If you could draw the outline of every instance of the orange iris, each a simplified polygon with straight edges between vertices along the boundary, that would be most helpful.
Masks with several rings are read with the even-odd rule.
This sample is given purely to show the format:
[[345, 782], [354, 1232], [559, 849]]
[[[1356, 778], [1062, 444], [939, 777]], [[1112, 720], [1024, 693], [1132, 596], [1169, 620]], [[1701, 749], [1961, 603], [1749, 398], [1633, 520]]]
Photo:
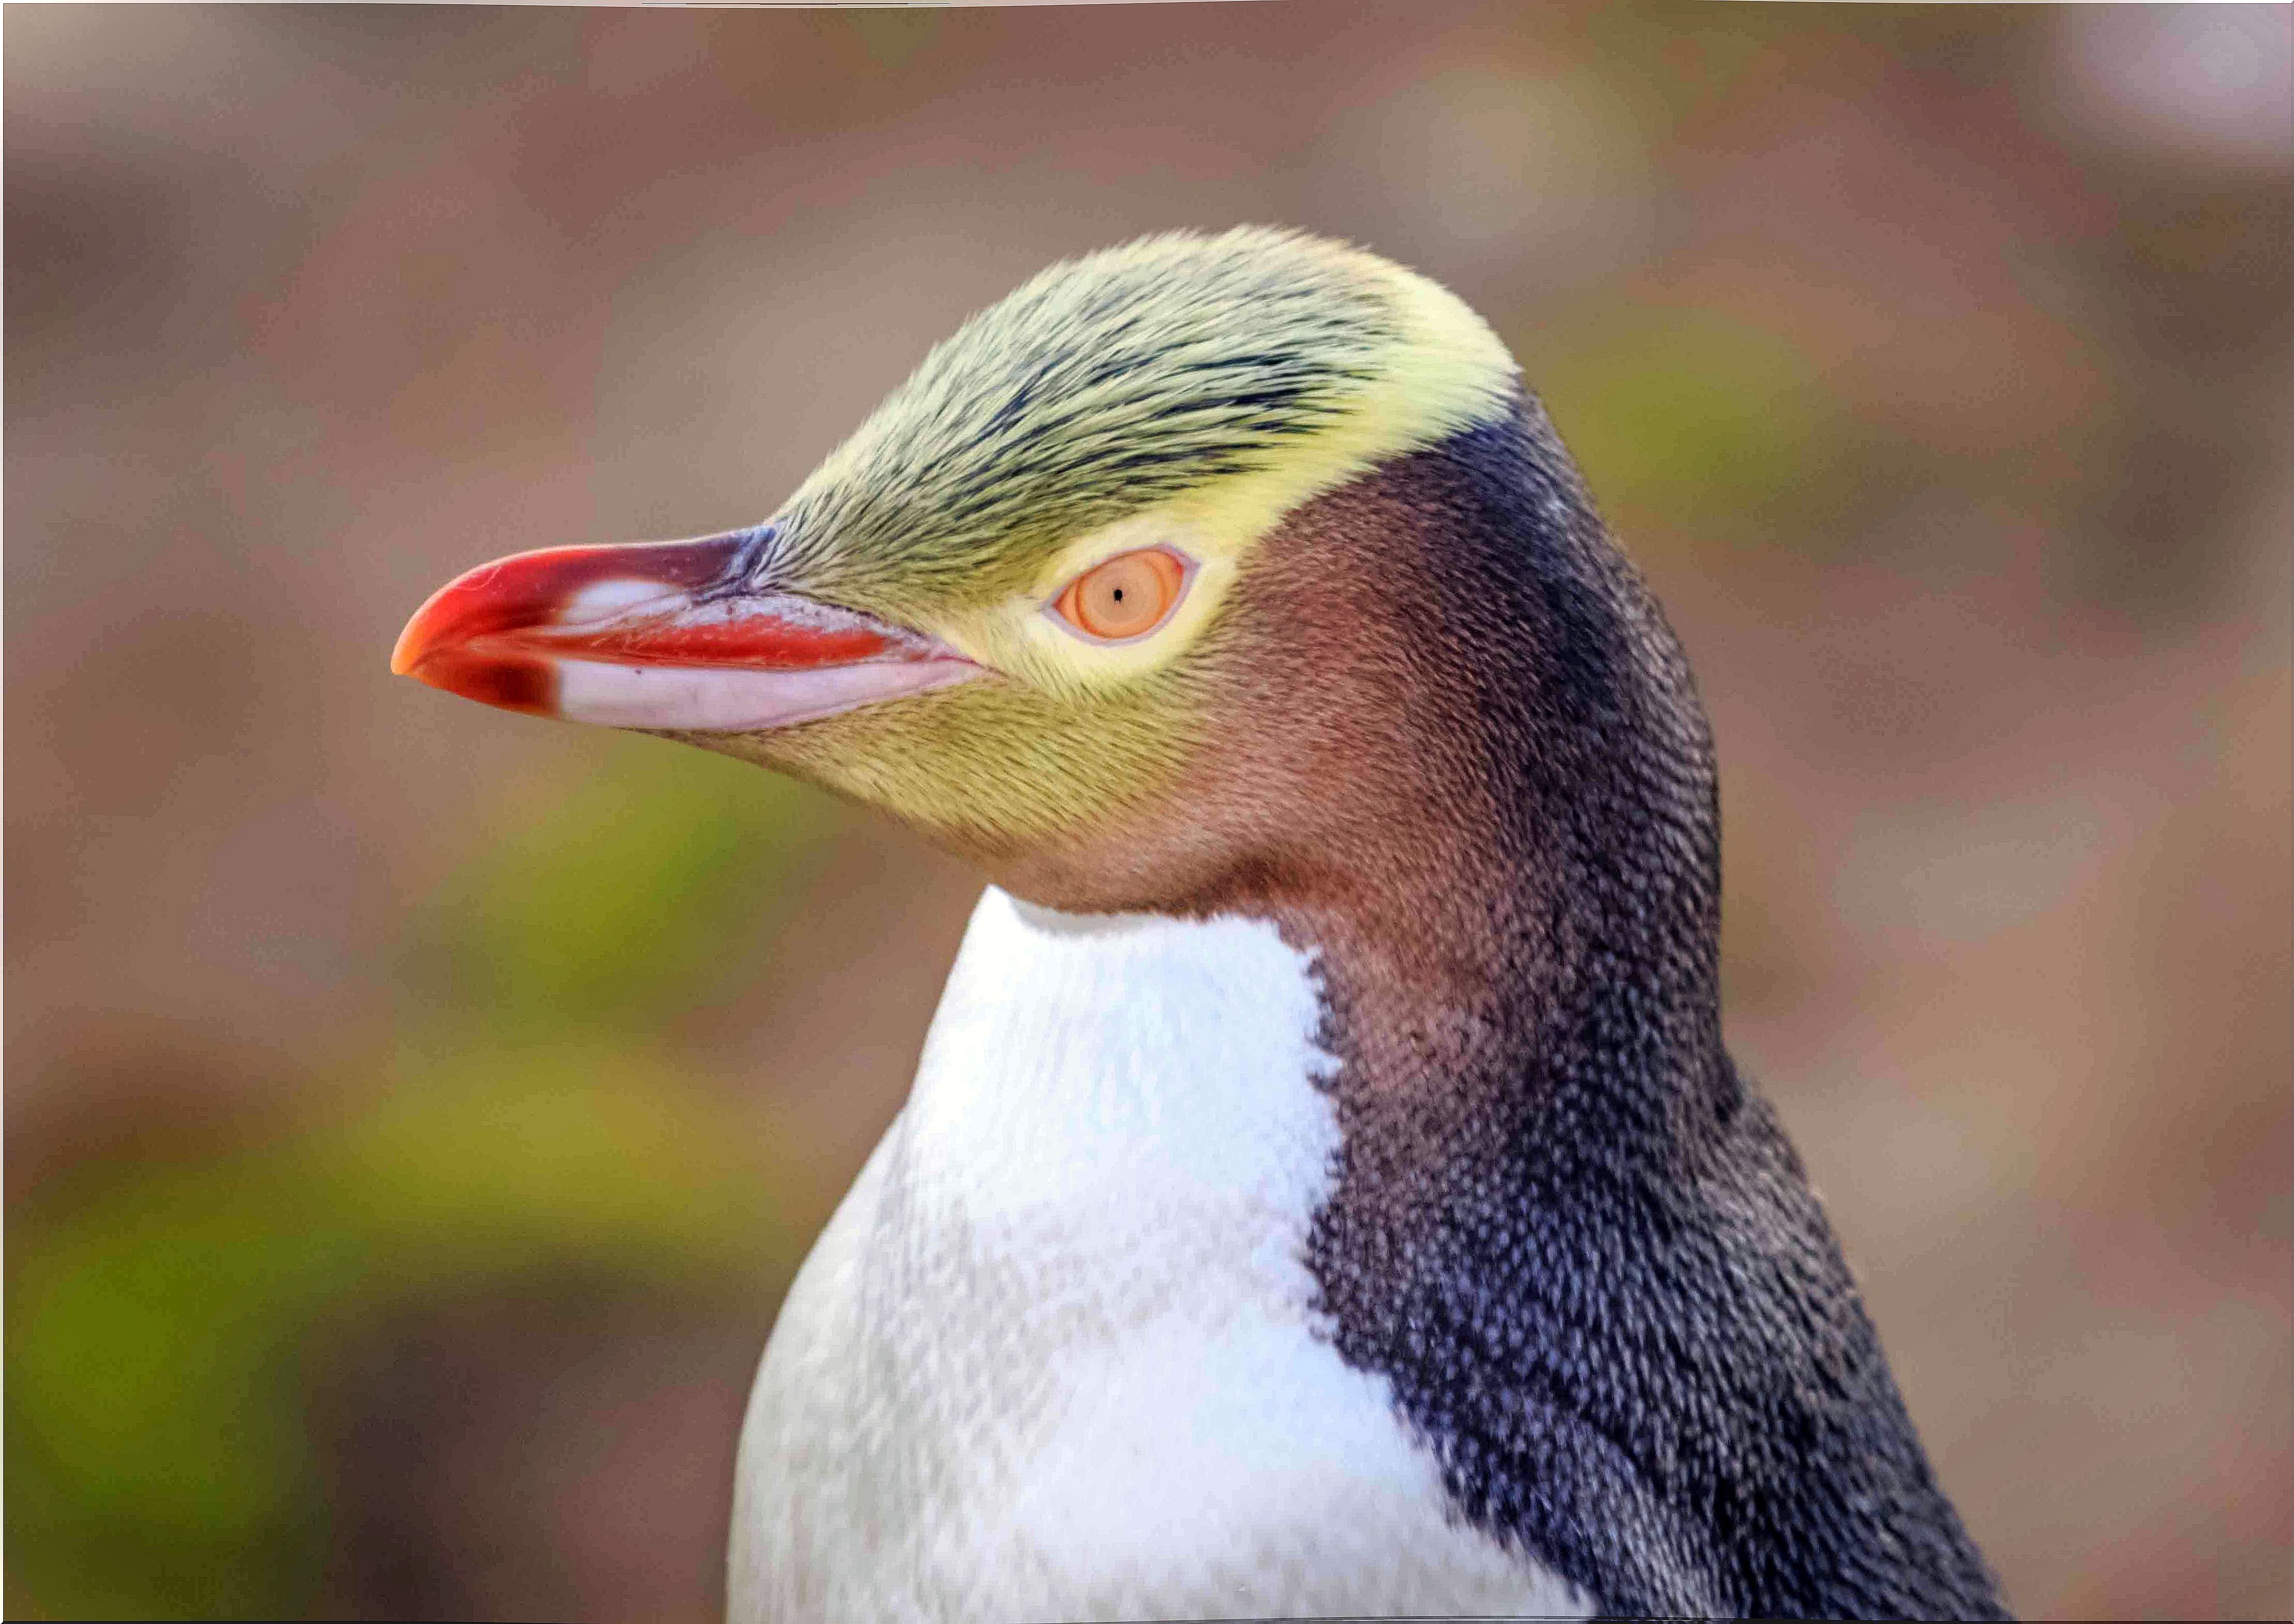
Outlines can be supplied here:
[[1121, 641], [1144, 635], [1160, 625], [1178, 601], [1186, 576], [1185, 563], [1167, 548], [1149, 548], [1117, 556], [1093, 567], [1069, 583], [1053, 605], [1055, 612], [1073, 628], [1096, 641]]

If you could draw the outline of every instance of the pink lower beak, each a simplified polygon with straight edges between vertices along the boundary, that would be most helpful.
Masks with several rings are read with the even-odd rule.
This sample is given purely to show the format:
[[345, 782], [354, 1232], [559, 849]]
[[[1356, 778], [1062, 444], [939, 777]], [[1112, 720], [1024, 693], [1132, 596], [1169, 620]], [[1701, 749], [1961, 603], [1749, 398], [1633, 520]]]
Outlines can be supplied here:
[[394, 649], [391, 670], [479, 702], [528, 713], [630, 728], [739, 732], [783, 727], [982, 675], [982, 669], [938, 641], [848, 610], [786, 592], [750, 592], [738, 584], [759, 536], [752, 531], [694, 540], [555, 548], [514, 555], [468, 572], [435, 593], [410, 621]]

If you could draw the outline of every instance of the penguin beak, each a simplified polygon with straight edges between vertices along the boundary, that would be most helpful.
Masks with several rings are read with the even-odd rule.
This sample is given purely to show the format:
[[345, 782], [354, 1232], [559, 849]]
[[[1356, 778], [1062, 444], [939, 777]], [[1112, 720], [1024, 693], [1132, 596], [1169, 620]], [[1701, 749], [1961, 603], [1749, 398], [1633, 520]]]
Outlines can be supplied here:
[[855, 611], [784, 591], [750, 591], [742, 586], [760, 552], [762, 532], [752, 530], [692, 540], [553, 548], [515, 555], [473, 569], [434, 593], [408, 623], [393, 651], [392, 671], [484, 703], [536, 715], [628, 728], [744, 733], [785, 727], [983, 675], [983, 669], [938, 641]]

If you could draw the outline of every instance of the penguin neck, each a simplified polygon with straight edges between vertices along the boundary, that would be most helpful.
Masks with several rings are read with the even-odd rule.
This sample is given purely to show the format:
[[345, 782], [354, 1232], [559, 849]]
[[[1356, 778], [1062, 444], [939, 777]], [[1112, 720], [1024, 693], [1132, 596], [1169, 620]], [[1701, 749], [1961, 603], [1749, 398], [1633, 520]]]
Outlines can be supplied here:
[[1718, 1010], [1719, 870], [1716, 784], [1708, 727], [1679, 644], [1630, 564], [1607, 534], [1541, 410], [1525, 402], [1516, 415], [1386, 467], [1347, 491], [1343, 515], [1305, 517], [1334, 550], [1423, 537], [1406, 578], [1420, 584], [1377, 646], [1411, 651], [1401, 686], [1409, 750], [1391, 758], [1390, 781], [1359, 797], [1366, 822], [1336, 844], [1340, 860], [1267, 896], [1267, 910], [1322, 969], [1330, 1050], [1346, 1060], [1340, 1084], [1354, 1135], [1387, 1136], [1394, 1165], [1438, 1156], [1474, 1119], [1509, 1118], [1539, 1136], [1599, 1133], [1623, 1156], [1641, 1150], [1661, 1162], [1734, 1107], [1739, 1087], [1721, 1046]]
[[[1656, 606], [1603, 527], [1542, 412], [1525, 397], [1506, 416], [1385, 464], [1300, 507], [1265, 540], [1188, 676], [1203, 738], [1170, 786], [1071, 842], [988, 861], [992, 876], [1011, 894], [1064, 913], [1265, 920], [1320, 967], [1330, 1050], [1347, 1058], [1342, 1093], [1363, 1108], [1363, 1131], [1404, 1131], [1437, 1151], [1446, 1131], [1525, 1098], [1554, 1110], [1598, 1104], [1603, 1133], [1651, 1144], [1725, 1106], [1733, 1084], [1720, 1052], [1717, 1009], [1718, 831], [1710, 741], [1684, 658]], [[1566, 1095], [1553, 1085], [1562, 1075], [1606, 1076], [1606, 1097]]]
[[[1314, 576], [1342, 579], [1396, 546], [1419, 546], [1378, 650], [1391, 655], [1338, 702], [1390, 707], [1382, 775], [1344, 797], [1338, 865], [1302, 866], [1270, 911], [1318, 965], [1339, 1141], [1333, 1179], [1306, 1241], [1319, 1306], [1341, 1358], [1392, 1381], [1399, 1406], [1443, 1462], [1445, 1490], [1471, 1524], [1501, 1532], [1616, 1612], [1805, 1616], [1997, 1616], [1997, 1595], [1925, 1460], [1838, 1249], [1772, 1111], [1737, 1078], [1719, 1031], [1719, 816], [1709, 732], [1677, 640], [1594, 513], [1542, 413], [1521, 413], [1384, 467], [1317, 519], [1330, 547]], [[1788, 1458], [1770, 1453], [1778, 1436], [1811, 1441]]]

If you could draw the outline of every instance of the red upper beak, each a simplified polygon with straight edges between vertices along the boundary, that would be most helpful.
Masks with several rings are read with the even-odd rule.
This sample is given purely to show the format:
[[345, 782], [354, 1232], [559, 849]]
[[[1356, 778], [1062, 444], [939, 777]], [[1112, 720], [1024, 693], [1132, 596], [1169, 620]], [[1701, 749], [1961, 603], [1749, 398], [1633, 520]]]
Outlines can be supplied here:
[[751, 593], [739, 584], [760, 537], [747, 530], [696, 540], [554, 548], [516, 555], [475, 568], [436, 591], [407, 624], [394, 650], [391, 670], [467, 698], [530, 713], [627, 727], [740, 732], [785, 726], [979, 675], [981, 669], [940, 643], [858, 613], [785, 592]]

